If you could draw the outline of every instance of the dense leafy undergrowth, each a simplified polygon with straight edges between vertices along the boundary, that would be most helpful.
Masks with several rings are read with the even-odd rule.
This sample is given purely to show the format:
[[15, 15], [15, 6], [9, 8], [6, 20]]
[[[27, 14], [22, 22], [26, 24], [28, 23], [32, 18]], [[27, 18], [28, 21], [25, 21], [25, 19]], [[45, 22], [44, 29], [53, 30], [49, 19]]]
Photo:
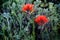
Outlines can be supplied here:
[[47, 4], [46, 0], [43, 2], [39, 0], [33, 1], [35, 0], [8, 0], [10, 1], [6, 1], [6, 2], [2, 4], [2, 12], [0, 12], [0, 40], [60, 40], [60, 4], [55, 4], [51, 2], [48, 2]]

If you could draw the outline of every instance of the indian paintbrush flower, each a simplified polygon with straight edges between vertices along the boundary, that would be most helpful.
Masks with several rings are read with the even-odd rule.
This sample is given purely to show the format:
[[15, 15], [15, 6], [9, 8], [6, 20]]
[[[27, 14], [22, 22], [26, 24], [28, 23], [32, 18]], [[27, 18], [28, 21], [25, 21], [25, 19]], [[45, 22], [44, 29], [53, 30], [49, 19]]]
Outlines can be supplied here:
[[45, 15], [40, 15], [36, 17], [34, 21], [35, 21], [35, 23], [39, 24], [37, 25], [42, 25], [46, 24], [49, 20], [48, 19]]
[[22, 11], [26, 12], [30, 11], [30, 13], [33, 12], [34, 8], [33, 9], [34, 5], [32, 4], [28, 4], [30, 3], [26, 4], [22, 7]]

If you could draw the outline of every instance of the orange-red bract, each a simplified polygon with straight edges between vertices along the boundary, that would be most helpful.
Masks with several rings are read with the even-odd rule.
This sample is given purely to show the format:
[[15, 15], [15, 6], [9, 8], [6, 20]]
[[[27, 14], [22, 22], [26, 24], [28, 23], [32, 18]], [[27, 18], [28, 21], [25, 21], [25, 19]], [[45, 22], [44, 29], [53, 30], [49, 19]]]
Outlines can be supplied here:
[[29, 4], [25, 4], [22, 8], [22, 11], [26, 12], [27, 11], [32, 11], [33, 10], [33, 6], [35, 5], [31, 4], [27, 3]]
[[34, 21], [35, 21], [35, 23], [39, 24], [37, 25], [42, 25], [46, 24], [49, 20], [48, 19], [45, 15], [40, 15], [36, 17]]

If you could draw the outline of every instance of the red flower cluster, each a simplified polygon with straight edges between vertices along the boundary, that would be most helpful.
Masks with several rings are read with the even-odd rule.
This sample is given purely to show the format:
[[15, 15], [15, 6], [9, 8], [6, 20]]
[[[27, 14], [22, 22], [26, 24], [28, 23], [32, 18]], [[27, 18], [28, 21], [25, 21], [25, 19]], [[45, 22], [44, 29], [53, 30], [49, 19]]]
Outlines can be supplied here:
[[22, 11], [26, 12], [27, 11], [32, 11], [33, 10], [33, 6], [35, 5], [32, 4], [27, 4], [22, 7]]
[[47, 23], [48, 22], [48, 18], [44, 15], [39, 15], [41, 16], [37, 16], [34, 21], [39, 25], [43, 25]]

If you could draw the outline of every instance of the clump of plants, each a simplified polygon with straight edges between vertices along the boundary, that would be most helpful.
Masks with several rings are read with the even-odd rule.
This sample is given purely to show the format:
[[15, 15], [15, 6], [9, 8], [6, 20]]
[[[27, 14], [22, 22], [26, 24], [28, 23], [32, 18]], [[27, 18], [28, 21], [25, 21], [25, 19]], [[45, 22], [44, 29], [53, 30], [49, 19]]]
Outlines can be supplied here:
[[47, 1], [43, 2], [40, 0], [35, 0], [37, 1], [31, 0], [8, 0], [8, 1], [2, 4], [2, 12], [0, 12], [0, 38], [1, 36], [0, 40], [59, 40], [59, 36], [60, 37], [58, 33], [58, 29], [60, 28], [60, 24], [59, 26], [60, 22], [59, 20], [60, 18], [59, 9], [59, 7], [60, 9], [59, 4], [55, 4], [51, 2], [47, 2], [49, 3], [45, 2]]

